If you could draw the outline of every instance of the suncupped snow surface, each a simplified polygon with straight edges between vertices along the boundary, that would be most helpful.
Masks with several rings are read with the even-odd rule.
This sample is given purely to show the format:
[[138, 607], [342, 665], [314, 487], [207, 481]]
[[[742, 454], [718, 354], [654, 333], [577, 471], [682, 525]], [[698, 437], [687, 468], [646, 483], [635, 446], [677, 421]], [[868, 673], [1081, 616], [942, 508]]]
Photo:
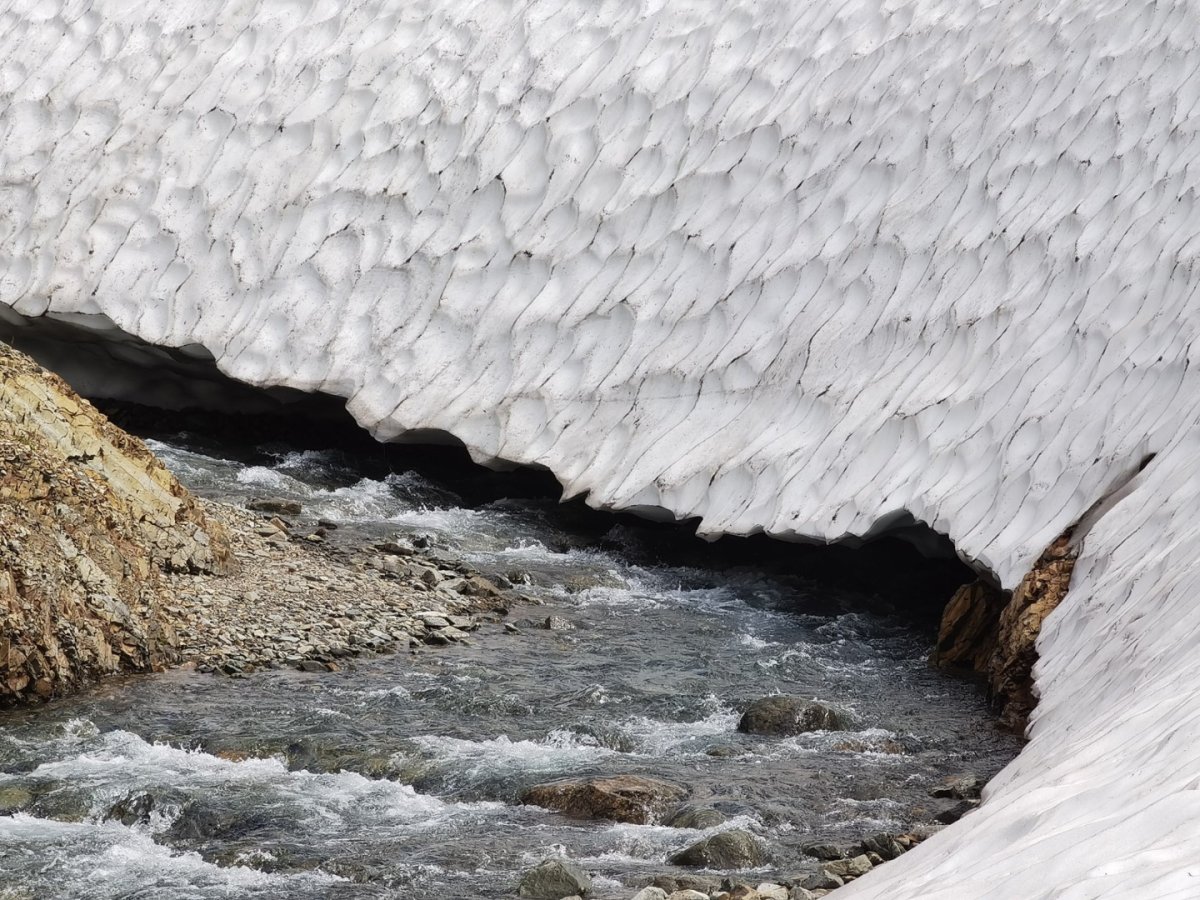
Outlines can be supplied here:
[[1073, 0], [546, 2], [68, 2], [17, 0], [0, 17], [0, 300], [24, 316], [93, 316], [156, 344], [204, 346], [238, 380], [336, 393], [381, 439], [433, 428], [459, 436], [478, 458], [543, 464], [594, 504], [702, 517], [702, 530], [828, 539], [870, 533], [912, 516], [952, 536], [960, 551], [1013, 586], [1045, 545], [1118, 485], [1125, 485], [1087, 532], [1070, 596], [1044, 629], [1031, 745], [992, 786], [981, 812], [845, 890], [848, 897], [1194, 896], [1200, 856], [1200, 678], [1197, 535], [1200, 524], [1200, 378], [1190, 358], [1199, 329], [1200, 4]]

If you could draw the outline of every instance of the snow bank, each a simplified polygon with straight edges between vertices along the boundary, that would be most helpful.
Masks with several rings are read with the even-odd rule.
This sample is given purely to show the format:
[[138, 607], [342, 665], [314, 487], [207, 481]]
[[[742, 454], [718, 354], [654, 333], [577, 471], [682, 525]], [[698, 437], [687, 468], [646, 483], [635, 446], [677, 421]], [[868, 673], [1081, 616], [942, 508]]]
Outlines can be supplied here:
[[1200, 8], [1191, 3], [1114, 0], [784, 0], [335, 2], [324, 0], [145, 4], [19, 0], [0, 15], [0, 297], [21, 315], [100, 316], [155, 344], [206, 347], [227, 373], [247, 382], [335, 392], [382, 439], [420, 428], [453, 432], [480, 458], [544, 464], [596, 506], [657, 507], [703, 520], [702, 530], [828, 539], [871, 532], [910, 515], [934, 526], [1011, 587], [1050, 541], [1155, 452], [1156, 458], [1087, 534], [1070, 597], [1046, 625], [1032, 744], [994, 786], [982, 811], [845, 892], [852, 897], [1190, 896], [1200, 845], [1200, 654], [1190, 652], [1197, 628], [1200, 379], [1190, 357], [1198, 323]]

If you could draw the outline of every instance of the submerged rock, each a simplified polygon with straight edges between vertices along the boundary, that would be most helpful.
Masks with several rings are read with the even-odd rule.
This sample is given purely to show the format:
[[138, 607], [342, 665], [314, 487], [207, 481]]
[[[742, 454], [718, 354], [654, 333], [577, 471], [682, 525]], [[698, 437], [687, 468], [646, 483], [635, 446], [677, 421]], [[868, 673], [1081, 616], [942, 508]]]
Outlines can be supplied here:
[[766, 856], [758, 842], [753, 836], [744, 830], [734, 829], [704, 839], [673, 855], [670, 860], [672, 864], [713, 869], [729, 869], [752, 868], [765, 864]]
[[789, 736], [813, 731], [838, 730], [841, 726], [837, 713], [825, 705], [799, 697], [787, 695], [776, 695], [755, 700], [747, 708], [738, 724], [738, 731], [745, 733], [780, 736]]
[[631, 775], [619, 775], [606, 777], [567, 779], [536, 785], [525, 791], [520, 802], [555, 810], [569, 816], [586, 819], [604, 819], [635, 824], [648, 824], [666, 807], [686, 797], [688, 789], [666, 781]]
[[558, 857], [545, 860], [534, 869], [525, 874], [519, 885], [519, 896], [531, 900], [562, 900], [567, 897], [584, 895], [591, 889], [591, 879], [576, 863]]
[[0, 815], [10, 815], [23, 811], [33, 803], [34, 795], [30, 790], [16, 785], [0, 786]]

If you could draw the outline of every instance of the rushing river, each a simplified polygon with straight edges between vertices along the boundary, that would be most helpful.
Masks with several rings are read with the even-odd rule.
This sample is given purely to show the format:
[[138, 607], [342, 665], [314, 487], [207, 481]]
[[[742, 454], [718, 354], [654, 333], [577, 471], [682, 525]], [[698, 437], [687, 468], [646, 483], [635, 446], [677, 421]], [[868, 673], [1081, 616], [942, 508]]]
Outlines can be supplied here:
[[[75, 698], [0, 716], [0, 804], [24, 798], [24, 812], [0, 817], [0, 898], [495, 898], [515, 896], [520, 874], [550, 854], [564, 853], [595, 874], [594, 897], [629, 898], [639, 877], [672, 871], [666, 857], [704, 835], [689, 829], [576, 821], [513, 801], [529, 785], [564, 775], [635, 773], [689, 785], [694, 800], [716, 808], [763, 840], [777, 863], [753, 877], [805, 869], [800, 846], [819, 841], [848, 841], [929, 821], [946, 803], [929, 798], [928, 788], [945, 775], [969, 772], [990, 776], [1015, 755], [1020, 741], [996, 730], [976, 687], [938, 674], [926, 663], [932, 635], [903, 620], [870, 615], [833, 587], [737, 567], [654, 562], [652, 531], [614, 522], [605, 534], [580, 534], [570, 509], [544, 499], [466, 502], [453, 487], [408, 470], [384, 475], [336, 452], [201, 453], [183, 438], [153, 445], [186, 485], [205, 496], [237, 502], [265, 494], [303, 501], [306, 517], [339, 521], [333, 539], [351, 544], [396, 535], [420, 538], [485, 572], [523, 578], [522, 592], [539, 601], [512, 610], [520, 635], [489, 624], [473, 635], [473, 643], [354, 661], [343, 672], [313, 675], [279, 669], [237, 678], [182, 672], [110, 681]], [[738, 734], [739, 705], [778, 691], [824, 700], [850, 716], [851, 730], [779, 739]], [[534, 628], [550, 614], [568, 620], [572, 631]], [[130, 796], [125, 824], [109, 810]], [[136, 809], [141, 793], [153, 798], [152, 808]]]

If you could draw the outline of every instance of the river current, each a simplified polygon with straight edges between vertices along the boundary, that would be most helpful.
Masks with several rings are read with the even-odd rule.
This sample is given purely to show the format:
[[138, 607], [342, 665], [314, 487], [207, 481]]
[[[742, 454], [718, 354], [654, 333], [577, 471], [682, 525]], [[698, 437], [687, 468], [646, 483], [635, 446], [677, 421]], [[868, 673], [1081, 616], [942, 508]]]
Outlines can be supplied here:
[[[694, 801], [723, 811], [728, 828], [748, 828], [765, 843], [774, 861], [747, 880], [801, 871], [813, 863], [799, 848], [926, 824], [948, 804], [927, 794], [939, 778], [967, 772], [990, 777], [1016, 754], [1021, 741], [996, 729], [978, 687], [934, 671], [927, 661], [933, 634], [905, 618], [870, 613], [871, 604], [834, 585], [738, 566], [675, 562], [654, 553], [655, 531], [621, 520], [582, 530], [572, 509], [546, 498], [466, 500], [452, 484], [412, 470], [382, 472], [342, 453], [269, 447], [236, 454], [180, 436], [151, 444], [186, 485], [201, 495], [237, 503], [264, 494], [301, 500], [305, 518], [338, 522], [331, 539], [352, 544], [393, 537], [424, 542], [482, 571], [515, 579], [529, 599], [508, 616], [521, 634], [490, 623], [472, 636], [472, 643], [352, 661], [339, 673], [312, 674], [277, 669], [235, 678], [181, 671], [112, 680], [71, 699], [0, 715], [0, 798], [26, 798], [22, 812], [0, 816], [0, 898], [493, 898], [514, 897], [520, 874], [552, 854], [568, 855], [594, 874], [593, 897], [627, 898], [640, 878], [673, 871], [667, 856], [706, 835], [692, 829], [577, 821], [515, 802], [524, 787], [565, 775], [638, 773], [687, 785]], [[747, 701], [775, 693], [797, 694], [829, 703], [849, 718], [849, 730], [775, 739], [737, 733], [739, 710]], [[549, 615], [567, 620], [569, 631], [538, 628]]]

